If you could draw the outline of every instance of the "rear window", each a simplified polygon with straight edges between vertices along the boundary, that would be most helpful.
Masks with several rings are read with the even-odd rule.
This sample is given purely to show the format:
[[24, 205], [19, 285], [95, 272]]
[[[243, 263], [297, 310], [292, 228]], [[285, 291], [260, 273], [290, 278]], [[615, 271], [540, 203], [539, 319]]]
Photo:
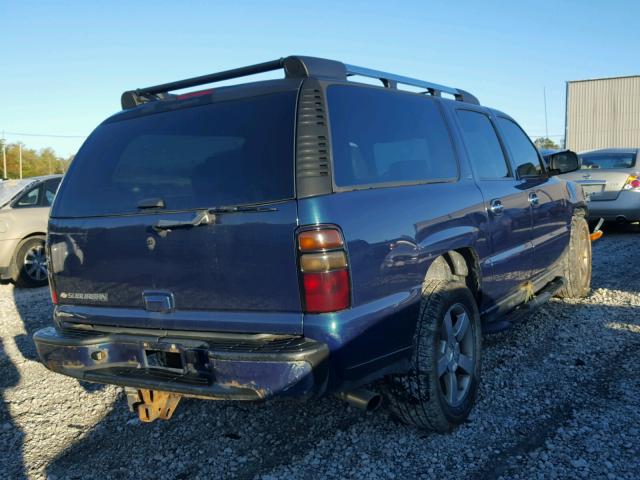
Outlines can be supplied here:
[[155, 198], [162, 199], [167, 210], [184, 210], [232, 205], [261, 203], [292, 198], [294, 194], [293, 155], [296, 92], [284, 92], [259, 97], [215, 103], [159, 113], [103, 124], [89, 137], [75, 159], [56, 200], [52, 216], [65, 217], [92, 216], [139, 212], [138, 201]]
[[457, 164], [448, 131], [438, 107], [434, 101], [414, 95], [369, 88], [350, 86], [333, 86], [328, 89], [333, 157], [334, 181], [338, 187], [354, 187], [377, 184], [452, 180], [458, 176]]
[[610, 153], [608, 154], [586, 155], [581, 156], [582, 161], [581, 168], [584, 169], [607, 169], [630, 168], [635, 166], [635, 153]]

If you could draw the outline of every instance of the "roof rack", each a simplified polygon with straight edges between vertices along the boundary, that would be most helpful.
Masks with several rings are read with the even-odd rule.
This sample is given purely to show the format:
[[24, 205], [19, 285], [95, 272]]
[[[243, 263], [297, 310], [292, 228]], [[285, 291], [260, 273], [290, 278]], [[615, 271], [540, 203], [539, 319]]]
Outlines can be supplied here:
[[452, 95], [456, 100], [480, 105], [478, 99], [470, 93], [463, 90], [416, 79], [358, 66], [345, 64], [347, 72], [347, 76], [357, 75], [380, 80], [386, 88], [397, 88], [397, 84], [401, 84], [418, 87], [426, 89], [426, 92], [434, 96], [441, 96], [442, 92]]
[[385, 87], [396, 89], [398, 84], [402, 84], [424, 88], [426, 93], [436, 96], [446, 93], [452, 95], [456, 100], [470, 103], [479, 104], [477, 98], [466, 91], [416, 79], [356, 66], [344, 64], [333, 60], [300, 56], [288, 57], [248, 66], [134, 90], [123, 92], [121, 99], [122, 109], [129, 109], [150, 101], [173, 97], [169, 92], [230, 79], [277, 70], [284, 69], [286, 78], [305, 78], [310, 77], [345, 80], [349, 76], [356, 75], [379, 79]]

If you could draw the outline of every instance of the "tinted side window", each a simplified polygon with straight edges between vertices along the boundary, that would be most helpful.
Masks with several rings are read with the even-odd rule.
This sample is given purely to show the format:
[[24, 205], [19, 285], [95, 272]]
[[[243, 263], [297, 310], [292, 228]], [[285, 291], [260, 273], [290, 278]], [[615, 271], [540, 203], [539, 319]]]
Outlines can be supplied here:
[[486, 179], [496, 179], [507, 178], [511, 176], [500, 144], [497, 135], [490, 119], [482, 113], [468, 110], [458, 110], [457, 113], [462, 132], [463, 140], [465, 144], [468, 156], [478, 177]]
[[543, 172], [537, 152], [537, 151], [524, 132], [517, 124], [510, 120], [502, 117], [498, 117], [498, 121], [503, 132], [505, 141], [511, 154], [519, 178], [541, 176]]
[[56, 193], [60, 183], [61, 179], [56, 179], [50, 180], [45, 183], [44, 192], [43, 205], [48, 207], [52, 205]]
[[22, 195], [17, 201], [14, 205], [14, 209], [15, 208], [35, 207], [39, 206], [41, 187], [40, 185], [36, 187], [29, 190]]
[[333, 153], [334, 179], [336, 185], [344, 187], [395, 182], [412, 182], [450, 180], [457, 177], [458, 171], [449, 133], [437, 105], [432, 100], [414, 95], [353, 86], [333, 86], [328, 88]]

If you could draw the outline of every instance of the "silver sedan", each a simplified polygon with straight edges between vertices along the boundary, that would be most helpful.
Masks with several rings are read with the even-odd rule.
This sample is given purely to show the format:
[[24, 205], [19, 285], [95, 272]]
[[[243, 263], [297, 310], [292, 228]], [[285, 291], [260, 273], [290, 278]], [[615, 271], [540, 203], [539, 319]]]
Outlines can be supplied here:
[[7, 180], [0, 182], [0, 280], [13, 280], [18, 286], [31, 287], [46, 285], [48, 279], [45, 246], [48, 219], [50, 207], [62, 177], [61, 174], [20, 180]]
[[592, 221], [602, 218], [607, 221], [615, 221], [622, 223], [640, 221], [640, 178], [639, 149], [607, 149], [591, 151], [579, 154], [581, 162], [581, 169], [574, 172], [563, 174], [562, 177], [580, 184], [589, 200], [589, 216]]

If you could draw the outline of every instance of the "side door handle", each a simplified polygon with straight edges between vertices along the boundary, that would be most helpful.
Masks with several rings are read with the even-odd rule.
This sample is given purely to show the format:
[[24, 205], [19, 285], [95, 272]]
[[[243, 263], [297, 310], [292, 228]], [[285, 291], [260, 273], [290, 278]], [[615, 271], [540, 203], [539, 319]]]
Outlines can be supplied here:
[[492, 214], [496, 216], [502, 215], [504, 211], [504, 207], [502, 203], [499, 199], [492, 199], [490, 203], [489, 209]]
[[528, 200], [531, 205], [534, 206], [534, 207], [539, 205], [539, 200], [538, 195], [534, 192], [530, 193], [529, 192]]

